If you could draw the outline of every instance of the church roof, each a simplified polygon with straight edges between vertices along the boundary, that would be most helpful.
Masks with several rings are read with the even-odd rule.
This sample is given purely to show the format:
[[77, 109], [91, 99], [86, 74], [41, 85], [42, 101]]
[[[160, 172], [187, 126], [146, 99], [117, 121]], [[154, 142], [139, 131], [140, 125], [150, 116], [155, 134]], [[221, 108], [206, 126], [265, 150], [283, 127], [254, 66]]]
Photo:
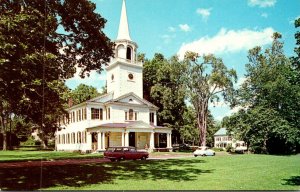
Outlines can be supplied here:
[[223, 136], [227, 135], [227, 131], [226, 128], [221, 128], [213, 135], [216, 136]]
[[121, 15], [120, 20], [119, 29], [118, 33], [117, 40], [127, 40], [132, 41], [130, 35], [128, 23], [126, 8], [126, 5], [125, 0], [123, 0]]
[[125, 94], [115, 99], [109, 101], [106, 103], [125, 103], [120, 101], [123, 99], [131, 96], [133, 97], [143, 104], [153, 108], [158, 109], [158, 107], [146, 100], [139, 97], [139, 96], [132, 92]]

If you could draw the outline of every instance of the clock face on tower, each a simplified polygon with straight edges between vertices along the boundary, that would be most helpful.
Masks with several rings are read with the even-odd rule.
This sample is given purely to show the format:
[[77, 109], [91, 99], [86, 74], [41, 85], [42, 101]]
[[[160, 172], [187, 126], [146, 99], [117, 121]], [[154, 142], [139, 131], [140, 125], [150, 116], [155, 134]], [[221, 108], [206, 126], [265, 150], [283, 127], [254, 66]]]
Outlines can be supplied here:
[[133, 80], [134, 77], [132, 73], [128, 74], [128, 76], [129, 80]]

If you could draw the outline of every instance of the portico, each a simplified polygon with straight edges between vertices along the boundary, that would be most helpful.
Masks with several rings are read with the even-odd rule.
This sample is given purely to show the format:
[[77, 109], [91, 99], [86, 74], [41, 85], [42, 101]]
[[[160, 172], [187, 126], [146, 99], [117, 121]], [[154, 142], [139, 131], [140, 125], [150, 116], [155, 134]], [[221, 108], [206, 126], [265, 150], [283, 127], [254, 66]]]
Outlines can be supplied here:
[[[167, 138], [167, 144], [166, 148], [171, 148], [171, 129], [155, 126], [150, 125], [145, 123], [141, 121], [133, 121], [135, 122], [123, 123], [112, 123], [104, 124], [98, 127], [88, 128], [87, 130], [90, 135], [97, 134], [97, 141], [93, 143], [89, 143], [93, 146], [93, 150], [104, 151], [107, 147], [120, 146], [132, 146], [138, 149], [145, 149], [151, 151], [156, 147], [154, 145], [159, 146], [159, 134], [166, 134]], [[92, 139], [88, 139], [88, 141], [92, 141]], [[158, 142], [156, 145], [155, 141]]]

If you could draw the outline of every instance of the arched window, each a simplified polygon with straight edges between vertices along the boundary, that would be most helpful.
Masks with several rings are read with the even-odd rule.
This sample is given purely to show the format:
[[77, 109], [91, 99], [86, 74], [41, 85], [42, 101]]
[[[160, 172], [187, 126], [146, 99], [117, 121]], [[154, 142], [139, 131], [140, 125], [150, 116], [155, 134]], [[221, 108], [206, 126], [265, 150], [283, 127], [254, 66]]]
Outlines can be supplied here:
[[129, 120], [133, 120], [134, 112], [133, 114], [133, 109], [129, 109]]
[[62, 144], [65, 144], [65, 134], [63, 134], [62, 137]]
[[128, 60], [132, 60], [132, 48], [131, 47], [127, 47], [126, 56], [127, 61]]
[[120, 44], [122, 45], [118, 45], [117, 48], [116, 55], [117, 59], [119, 57], [120, 58], [124, 58], [125, 56], [125, 49], [124, 45]]

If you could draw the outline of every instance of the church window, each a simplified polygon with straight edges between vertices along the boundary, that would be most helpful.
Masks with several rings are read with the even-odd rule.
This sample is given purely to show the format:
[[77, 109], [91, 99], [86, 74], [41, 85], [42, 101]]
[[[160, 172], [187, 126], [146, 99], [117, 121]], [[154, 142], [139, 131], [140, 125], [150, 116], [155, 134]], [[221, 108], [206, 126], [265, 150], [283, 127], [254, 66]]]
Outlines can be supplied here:
[[73, 122], [75, 122], [75, 112], [73, 110], [72, 115]]
[[80, 122], [81, 120], [81, 116], [82, 118], [81, 114], [81, 110], [82, 109], [78, 110], [78, 118]]
[[128, 60], [132, 60], [132, 56], [130, 55], [132, 55], [131, 51], [132, 53], [132, 49], [129, 47], [127, 47], [126, 58]]
[[91, 108], [91, 119], [99, 119], [99, 114], [100, 110], [99, 109]]
[[150, 123], [152, 123], [153, 125], [154, 121], [154, 113], [150, 113]]
[[111, 78], [112, 82], [114, 79], [114, 75], [112, 73]]
[[81, 132], [77, 132], [77, 143], [81, 143]]
[[85, 107], [83, 110], [83, 115], [82, 119], [85, 120], [87, 119], [87, 112]]
[[110, 118], [110, 108], [106, 108], [106, 119], [109, 120]]
[[128, 120], [127, 115], [128, 117], [128, 114], [126, 110], [125, 113], [125, 120]]
[[129, 99], [129, 102], [133, 102], [133, 100], [131, 99]]
[[133, 109], [129, 109], [129, 120], [133, 120], [133, 116], [134, 114]]
[[137, 112], [135, 112], [135, 119], [137, 122]]
[[129, 80], [133, 80], [134, 77], [132, 73], [128, 74], [128, 76]]
[[100, 120], [103, 120], [103, 109], [101, 107], [100, 112]]
[[117, 50], [116, 57], [119, 58], [117, 57], [121, 58], [125, 58], [125, 49], [124, 45], [120, 44], [122, 45], [118, 45]]
[[68, 132], [67, 137], [67, 143], [70, 144], [70, 134]]
[[110, 119], [110, 108], [108, 108], [108, 119]]
[[72, 135], [71, 140], [72, 138], [72, 144], [75, 144], [75, 133], [73, 131]]

